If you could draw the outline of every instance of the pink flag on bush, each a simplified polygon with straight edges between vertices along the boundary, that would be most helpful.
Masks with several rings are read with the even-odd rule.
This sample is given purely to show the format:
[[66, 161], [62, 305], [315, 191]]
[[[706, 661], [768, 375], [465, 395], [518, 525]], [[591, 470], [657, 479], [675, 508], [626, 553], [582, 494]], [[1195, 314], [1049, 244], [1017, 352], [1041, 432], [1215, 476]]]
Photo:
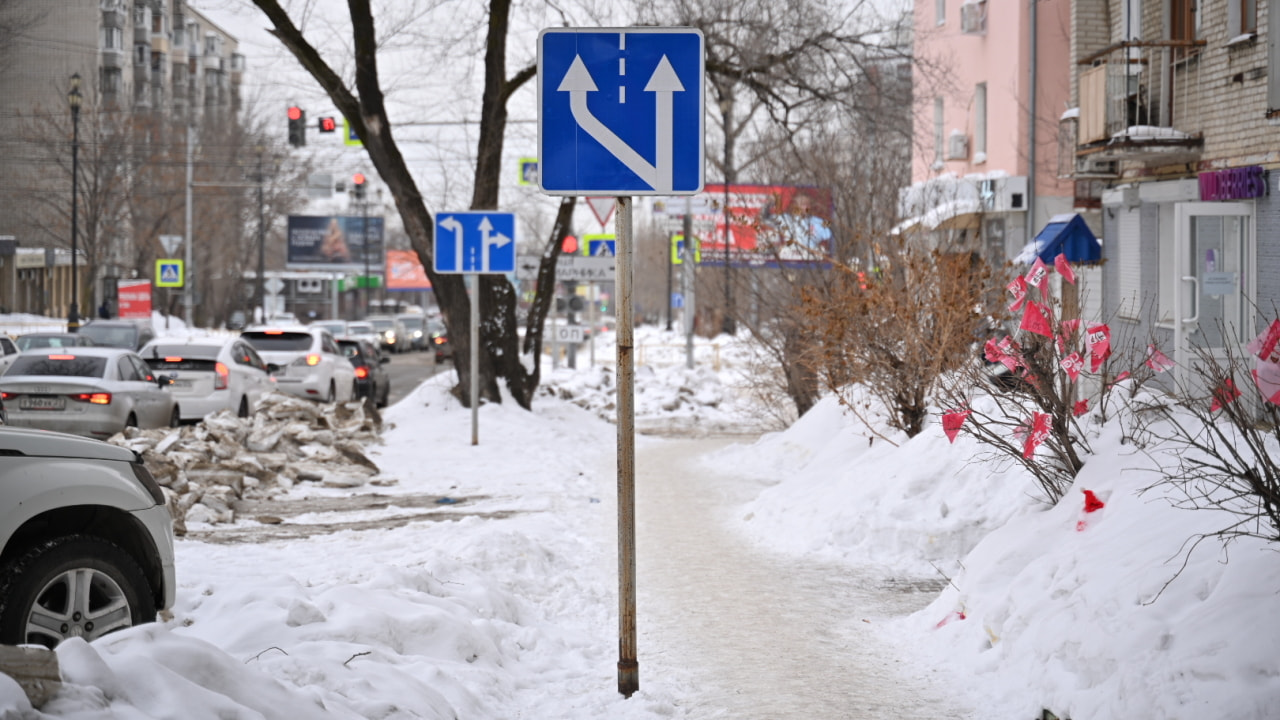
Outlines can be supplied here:
[[1076, 281], [1075, 273], [1063, 253], [1059, 253], [1056, 257], [1054, 262], [1055, 268], [1064, 280], [1074, 285]]
[[971, 411], [963, 411], [953, 410], [944, 414], [942, 418], [944, 432], [948, 439], [952, 444]]
[[984, 356], [987, 361], [992, 362], [999, 362], [1004, 353], [997, 344], [994, 338], [987, 340], [984, 346]]
[[1110, 335], [1109, 325], [1103, 324], [1098, 324], [1089, 327], [1087, 331], [1087, 344], [1091, 360], [1091, 372], [1097, 373], [1104, 362], [1111, 354]]
[[1259, 360], [1255, 369], [1251, 373], [1257, 386], [1265, 399], [1272, 404], [1280, 405], [1280, 363]]
[[1268, 402], [1280, 405], [1280, 320], [1275, 320], [1264, 332], [1248, 344], [1247, 350], [1256, 357], [1255, 366], [1251, 374], [1260, 392]]
[[1173, 368], [1175, 363], [1165, 355], [1157, 348], [1153, 344], [1149, 344], [1147, 350], [1148, 358], [1144, 364], [1157, 373], [1161, 373]]
[[1024, 443], [1023, 458], [1032, 458], [1037, 447], [1047, 438], [1050, 431], [1050, 416], [1046, 413], [1034, 412]]
[[1272, 322], [1267, 329], [1247, 345], [1247, 350], [1257, 358], [1274, 362], [1280, 362], [1280, 319]]
[[1077, 318], [1073, 319], [1064, 320], [1059, 323], [1059, 333], [1056, 340], [1057, 349], [1060, 354], [1065, 352], [1067, 345], [1078, 330], [1081, 324], [1081, 320]]
[[1022, 321], [1020, 325], [1020, 329], [1050, 338], [1053, 338], [1053, 332], [1049, 322], [1040, 304], [1027, 301]]
[[1076, 402], [1073, 409], [1073, 416], [1078, 417], [1088, 412], [1088, 399], [1083, 399]]
[[1041, 292], [1042, 301], [1047, 300], [1048, 292], [1048, 284], [1046, 281], [1049, 273], [1048, 266], [1038, 257], [1028, 273], [1024, 277], [1027, 286], [1038, 288]]
[[1061, 366], [1072, 382], [1077, 381], [1084, 367], [1083, 359], [1078, 352], [1073, 352], [1059, 362]]
[[1027, 286], [1026, 281], [1022, 276], [1018, 276], [1006, 286], [1006, 289], [1012, 297], [1012, 300], [1008, 307], [1011, 312], [1017, 312], [1022, 306], [1027, 294]]
[[1213, 401], [1210, 408], [1211, 412], [1216, 412], [1232, 402], [1241, 396], [1241, 392], [1235, 385], [1232, 379], [1228, 377], [1213, 392]]

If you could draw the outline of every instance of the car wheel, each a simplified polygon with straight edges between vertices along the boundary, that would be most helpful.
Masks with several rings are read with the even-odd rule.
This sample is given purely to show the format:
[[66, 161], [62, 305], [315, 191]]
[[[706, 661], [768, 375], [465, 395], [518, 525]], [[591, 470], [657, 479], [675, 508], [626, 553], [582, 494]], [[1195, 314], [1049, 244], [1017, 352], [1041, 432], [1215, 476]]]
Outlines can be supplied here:
[[375, 407], [382, 408], [388, 406], [390, 386], [388, 385], [383, 387], [377, 402]]
[[180, 408], [175, 405], [172, 410], [168, 425], [171, 428], [177, 428], [181, 423], [181, 417]]
[[132, 558], [118, 546], [96, 537], [74, 535], [45, 541], [0, 569], [0, 643], [9, 644], [33, 643], [52, 648], [68, 637], [80, 637], [92, 641], [113, 631], [154, 620], [156, 611], [152, 592], [143, 572]]
[[250, 412], [247, 397], [242, 397], [237, 413], [238, 417], [243, 418], [247, 418], [250, 416]]
[[132, 413], [130, 413], [125, 422], [126, 427], [132, 427], [137, 428], [138, 424], [136, 416]]
[[330, 404], [335, 402], [336, 398], [335, 384], [331, 381], [330, 385], [329, 383], [328, 393], [325, 399], [325, 402]]

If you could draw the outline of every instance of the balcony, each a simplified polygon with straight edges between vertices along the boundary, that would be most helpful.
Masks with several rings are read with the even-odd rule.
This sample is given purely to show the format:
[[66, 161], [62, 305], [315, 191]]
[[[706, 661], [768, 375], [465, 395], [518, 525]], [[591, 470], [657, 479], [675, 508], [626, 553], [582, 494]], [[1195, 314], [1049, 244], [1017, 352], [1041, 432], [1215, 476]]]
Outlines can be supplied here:
[[1121, 161], [1167, 164], [1188, 162], [1198, 158], [1203, 147], [1202, 116], [1204, 99], [1200, 55], [1205, 42], [1172, 40], [1154, 41], [1131, 40], [1112, 45], [1080, 61], [1079, 90], [1080, 105], [1077, 132], [1076, 155], [1092, 164]]

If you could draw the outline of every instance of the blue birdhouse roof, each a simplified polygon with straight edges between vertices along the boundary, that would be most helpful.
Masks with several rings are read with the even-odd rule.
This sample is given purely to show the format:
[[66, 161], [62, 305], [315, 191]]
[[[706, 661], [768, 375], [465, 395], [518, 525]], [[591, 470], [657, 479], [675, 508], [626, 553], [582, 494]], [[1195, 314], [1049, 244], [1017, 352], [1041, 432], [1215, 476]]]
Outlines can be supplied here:
[[1101, 260], [1101, 244], [1079, 214], [1056, 215], [1018, 255], [1014, 262], [1022, 264], [1033, 264], [1037, 257], [1051, 266], [1059, 253], [1064, 254], [1069, 263], [1095, 263]]

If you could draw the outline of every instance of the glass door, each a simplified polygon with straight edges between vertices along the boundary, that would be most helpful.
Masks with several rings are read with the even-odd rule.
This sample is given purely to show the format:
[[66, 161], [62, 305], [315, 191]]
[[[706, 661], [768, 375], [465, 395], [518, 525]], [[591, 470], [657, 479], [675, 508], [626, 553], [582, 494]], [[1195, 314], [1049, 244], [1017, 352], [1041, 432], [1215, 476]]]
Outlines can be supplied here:
[[1201, 355], [1207, 353], [1220, 361], [1225, 361], [1227, 349], [1236, 351], [1253, 338], [1252, 286], [1253, 272], [1253, 203], [1178, 203], [1176, 207], [1176, 274], [1174, 305], [1178, 313], [1175, 325], [1175, 359], [1178, 364], [1179, 379], [1185, 384], [1194, 375], [1190, 371]]

